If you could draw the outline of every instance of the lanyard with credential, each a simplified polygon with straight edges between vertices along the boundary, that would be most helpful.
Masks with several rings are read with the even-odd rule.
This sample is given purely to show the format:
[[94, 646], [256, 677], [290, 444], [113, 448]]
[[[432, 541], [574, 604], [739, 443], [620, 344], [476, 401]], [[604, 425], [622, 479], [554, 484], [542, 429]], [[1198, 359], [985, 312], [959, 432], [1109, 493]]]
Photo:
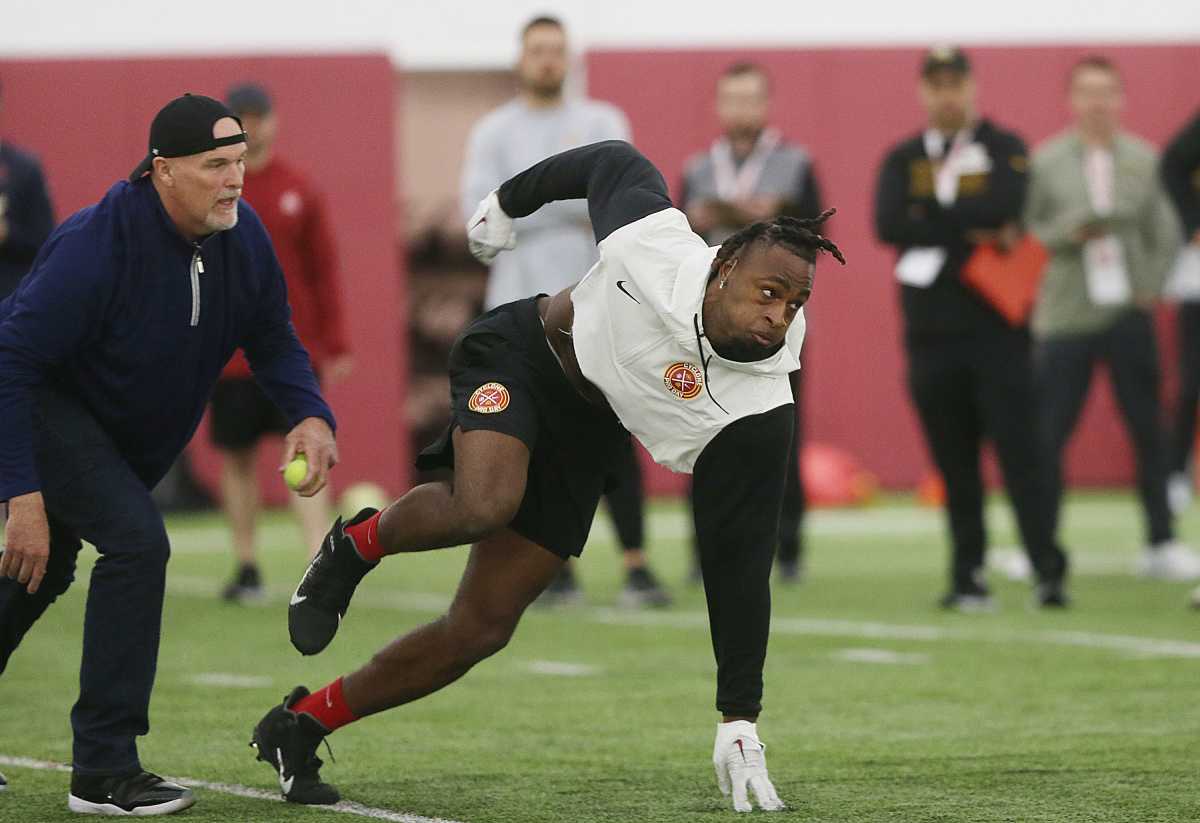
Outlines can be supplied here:
[[715, 183], [718, 196], [725, 201], [743, 200], [754, 195], [757, 189], [768, 158], [781, 142], [780, 133], [773, 129], [767, 129], [762, 132], [753, 149], [738, 169], [734, 161], [732, 147], [728, 138], [723, 137], [714, 142], [711, 152], [714, 167]]

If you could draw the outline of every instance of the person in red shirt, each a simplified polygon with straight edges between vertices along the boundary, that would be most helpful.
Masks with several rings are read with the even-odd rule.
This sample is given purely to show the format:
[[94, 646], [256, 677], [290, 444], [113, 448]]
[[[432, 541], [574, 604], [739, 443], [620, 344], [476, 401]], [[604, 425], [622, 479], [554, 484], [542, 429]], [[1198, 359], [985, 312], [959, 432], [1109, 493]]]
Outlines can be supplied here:
[[[278, 124], [268, 92], [256, 84], [242, 84], [229, 90], [227, 104], [241, 119], [247, 133], [248, 150], [245, 156], [244, 196], [259, 215], [270, 236], [286, 280], [293, 325], [312, 358], [318, 374], [326, 387], [346, 377], [352, 367], [343, 321], [337, 257], [324, 202], [307, 177], [276, 156], [273, 148]], [[286, 420], [252, 378], [247, 362], [239, 350], [227, 366], [213, 392], [211, 407], [211, 437], [223, 456], [221, 479], [223, 508], [230, 523], [239, 567], [222, 594], [224, 599], [237, 602], [262, 596], [261, 576], [256, 562], [255, 531], [259, 494], [256, 471], [257, 445], [264, 436], [286, 433]], [[330, 516], [329, 489], [309, 498], [289, 496], [311, 551], [317, 550]]]

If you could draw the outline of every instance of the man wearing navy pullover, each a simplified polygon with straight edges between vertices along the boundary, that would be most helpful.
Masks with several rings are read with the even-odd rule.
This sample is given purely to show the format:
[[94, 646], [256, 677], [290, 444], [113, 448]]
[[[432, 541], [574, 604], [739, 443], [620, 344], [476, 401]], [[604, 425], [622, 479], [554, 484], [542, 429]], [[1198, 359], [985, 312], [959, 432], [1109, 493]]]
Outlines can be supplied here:
[[69, 808], [79, 813], [164, 815], [193, 805], [192, 792], [141, 769], [134, 738], [148, 731], [148, 708], [155, 672], [169, 544], [164, 524], [148, 493], [192, 437], [219, 374], [236, 349], [243, 348], [258, 381], [291, 422], [284, 459], [303, 451], [311, 467], [300, 492], [309, 496], [319, 491], [336, 459], [333, 415], [322, 398], [307, 354], [292, 329], [283, 276], [259, 217], [240, 199], [246, 139], [240, 122], [220, 101], [188, 94], [164, 106], [151, 125], [149, 154], [129, 178], [114, 185], [100, 202], [70, 217], [52, 234], [17, 291], [0, 304], [0, 501], [8, 501], [8, 519], [0, 571], [0, 673], [28, 628], [71, 582], [82, 539], [98, 547], [86, 608], [80, 696], [71, 713], [75, 741]]

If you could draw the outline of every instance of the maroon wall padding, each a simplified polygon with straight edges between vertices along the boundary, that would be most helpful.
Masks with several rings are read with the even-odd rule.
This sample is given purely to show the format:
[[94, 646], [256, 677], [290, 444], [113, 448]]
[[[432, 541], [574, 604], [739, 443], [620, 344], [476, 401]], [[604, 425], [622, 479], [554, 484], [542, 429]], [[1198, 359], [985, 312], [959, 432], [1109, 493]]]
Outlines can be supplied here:
[[[907, 395], [897, 288], [892, 276], [893, 252], [875, 241], [872, 225], [873, 194], [879, 163], [890, 145], [924, 127], [916, 89], [920, 50], [911, 49], [832, 48], [795, 50], [596, 51], [587, 57], [589, 94], [618, 105], [630, 116], [637, 145], [660, 167], [677, 194], [685, 158], [709, 145], [719, 131], [713, 105], [715, 83], [722, 69], [738, 60], [754, 60], [769, 69], [774, 87], [774, 123], [814, 153], [826, 203], [840, 210], [827, 229], [850, 260], [845, 269], [825, 258], [819, 266], [815, 295], [808, 310], [809, 335], [805, 351], [807, 436], [849, 449], [888, 486], [911, 486], [930, 466]], [[1125, 76], [1128, 97], [1125, 121], [1129, 130], [1161, 146], [1200, 105], [1200, 47], [1194, 45], [985, 47], [968, 49], [974, 63], [982, 112], [1036, 144], [1068, 125], [1064, 80], [1071, 64], [1086, 53], [1103, 53], [1115, 59]], [[1077, 484], [1129, 483], [1132, 473], [1131, 451], [1105, 380], [1098, 380], [1069, 454], [1069, 479]], [[679, 481], [657, 470], [650, 479], [651, 490], [678, 489]]]
[[[222, 55], [169, 59], [2, 60], [0, 66], [4, 105], [1, 135], [35, 152], [44, 164], [59, 219], [99, 199], [115, 180], [126, 177], [146, 151], [149, 125], [156, 111], [171, 98], [188, 91], [222, 97], [233, 83], [251, 80], [264, 84], [273, 95], [280, 121], [278, 153], [309, 174], [328, 199], [343, 271], [343, 292], [356, 371], [347, 381], [326, 393], [339, 420], [341, 463], [334, 474], [338, 486], [369, 479], [397, 493], [407, 481], [409, 459], [403, 412], [406, 353], [402, 272], [398, 272], [394, 241], [394, 183], [395, 73], [386, 56], [256, 57]], [[274, 446], [262, 454], [264, 489], [270, 501], [282, 502], [286, 490], [273, 470], [281, 456]], [[203, 426], [192, 445], [196, 465], [210, 485], [216, 480], [216, 464]]]

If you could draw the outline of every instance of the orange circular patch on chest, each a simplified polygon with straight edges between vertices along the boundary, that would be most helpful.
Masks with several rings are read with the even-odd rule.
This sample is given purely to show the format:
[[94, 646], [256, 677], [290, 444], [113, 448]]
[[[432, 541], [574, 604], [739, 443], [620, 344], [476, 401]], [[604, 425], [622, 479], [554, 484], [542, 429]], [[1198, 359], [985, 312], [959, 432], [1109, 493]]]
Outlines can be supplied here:
[[701, 369], [692, 363], [682, 362], [677, 362], [668, 367], [664, 374], [664, 384], [668, 391], [680, 398], [686, 400], [696, 397], [700, 392], [703, 386], [703, 378]]
[[510, 393], [501, 383], [490, 382], [482, 385], [474, 391], [469, 400], [468, 407], [471, 411], [484, 414], [503, 412], [508, 406], [510, 401]]

